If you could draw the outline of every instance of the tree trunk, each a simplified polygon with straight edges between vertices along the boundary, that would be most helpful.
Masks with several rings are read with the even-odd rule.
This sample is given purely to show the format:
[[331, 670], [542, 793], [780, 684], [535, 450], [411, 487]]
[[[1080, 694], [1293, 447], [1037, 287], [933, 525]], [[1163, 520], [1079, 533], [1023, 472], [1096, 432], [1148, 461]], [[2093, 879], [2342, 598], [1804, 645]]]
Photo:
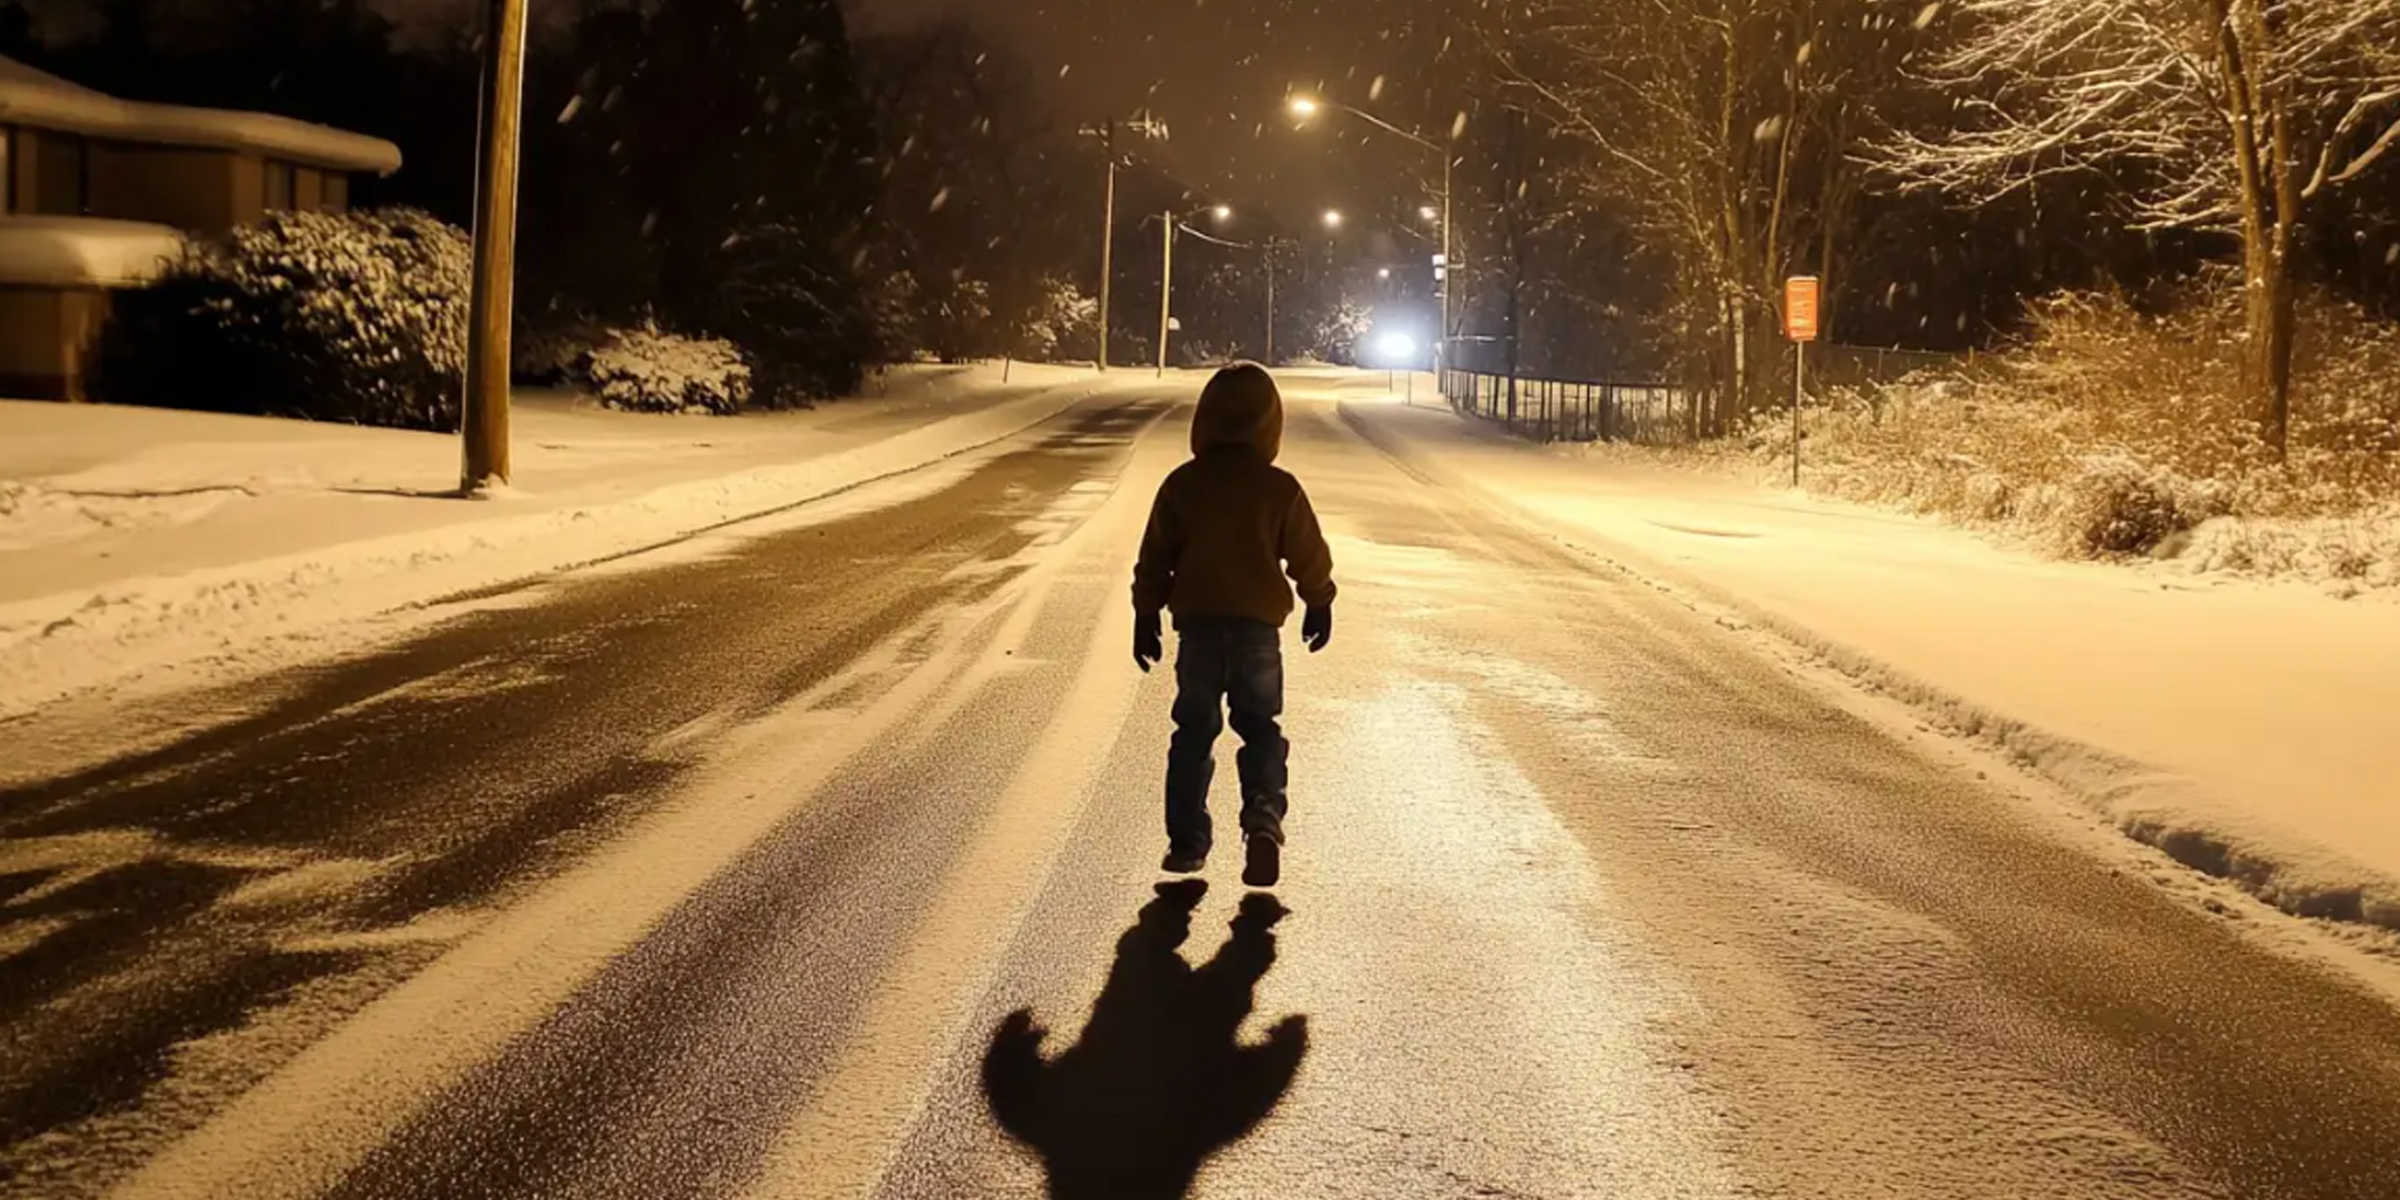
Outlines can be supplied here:
[[2288, 440], [2290, 375], [2295, 324], [2295, 295], [2290, 274], [2290, 239], [2300, 194], [2291, 165], [2288, 119], [2277, 98], [2267, 93], [2264, 19], [2255, 1], [2237, 2], [2237, 9], [2218, 25], [2219, 51], [2228, 83], [2227, 97], [2237, 159], [2245, 276], [2245, 389], [2259, 413], [2263, 438], [2278, 461], [2284, 456]]
[[2275, 205], [2272, 238], [2268, 253], [2269, 283], [2264, 299], [2266, 312], [2261, 322], [2267, 338], [2259, 353], [2262, 389], [2266, 403], [2266, 438], [2278, 462], [2287, 454], [2290, 422], [2290, 397], [2296, 334], [2296, 288], [2293, 276], [2294, 236], [2304, 198], [2292, 144], [2291, 114], [2280, 93], [2272, 97], [2272, 160]]

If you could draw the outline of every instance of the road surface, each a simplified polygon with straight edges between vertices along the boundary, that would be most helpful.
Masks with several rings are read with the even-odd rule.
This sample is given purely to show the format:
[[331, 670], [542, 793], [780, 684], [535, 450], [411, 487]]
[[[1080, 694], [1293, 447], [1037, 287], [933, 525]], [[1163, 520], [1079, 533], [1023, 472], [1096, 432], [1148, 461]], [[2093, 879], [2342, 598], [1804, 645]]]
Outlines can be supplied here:
[[1362, 433], [1390, 414], [1374, 380], [1294, 375], [1284, 460], [1309, 486], [1333, 540], [1343, 597], [1332, 648], [1316, 657], [1287, 645], [1294, 790], [1284, 885], [1250, 894], [1229, 844], [1198, 883], [1163, 885], [1158, 797], [1172, 680], [1132, 667], [1127, 572], [1152, 487], [1182, 457], [1194, 379], [1110, 389], [1025, 437], [743, 529], [459, 606], [458, 615], [400, 646], [272, 681], [257, 714], [147, 754], [0, 793], [0, 1185], [8, 1196], [795, 1197], [2191, 1197], [2391, 1200], [2400, 1183], [2400, 1015], [2361, 982], [2259, 934], [2263, 910], [2195, 904], [2150, 879], [2160, 867], [2081, 828], [2035, 791], [1476, 499], [1408, 474]]

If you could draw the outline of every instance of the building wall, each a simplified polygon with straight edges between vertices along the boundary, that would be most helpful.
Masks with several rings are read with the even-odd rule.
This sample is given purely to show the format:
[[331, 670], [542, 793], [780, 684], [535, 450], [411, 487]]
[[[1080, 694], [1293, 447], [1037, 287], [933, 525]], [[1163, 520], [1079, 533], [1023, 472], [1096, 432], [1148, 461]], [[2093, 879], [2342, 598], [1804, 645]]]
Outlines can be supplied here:
[[18, 213], [38, 213], [41, 135], [40, 131], [22, 127], [13, 127], [9, 168], [13, 176], [12, 211]]
[[91, 162], [92, 193], [89, 206], [91, 215], [151, 222], [207, 232], [222, 232], [244, 221], [237, 207], [234, 174], [240, 169], [240, 155], [224, 151], [100, 143], [94, 147]]
[[108, 313], [108, 295], [101, 290], [0, 286], [0, 395], [18, 398], [81, 400], [83, 378]]
[[[51, 131], [15, 126], [4, 168], [14, 177], [14, 212], [25, 214], [78, 215], [151, 222], [214, 234], [256, 221], [270, 208], [269, 161], [257, 153], [97, 141]], [[290, 196], [271, 206], [306, 211], [347, 211], [350, 180], [342, 173], [278, 162], [272, 168], [290, 184]]]
[[245, 152], [236, 156], [231, 171], [231, 212], [233, 225], [245, 225], [259, 220], [266, 210], [265, 160], [256, 153]]
[[[9, 197], [8, 211], [18, 214], [77, 215], [149, 222], [213, 234], [260, 220], [267, 208], [268, 162], [256, 153], [98, 141], [74, 135], [17, 126], [8, 128], [7, 152], [0, 160], [0, 196]], [[108, 293], [96, 288], [54, 288], [0, 284], [0, 397], [84, 400], [84, 379], [110, 309]], [[347, 211], [351, 180], [345, 173], [285, 165], [290, 183], [289, 207], [306, 211]], [[45, 163], [54, 177], [43, 178]]]

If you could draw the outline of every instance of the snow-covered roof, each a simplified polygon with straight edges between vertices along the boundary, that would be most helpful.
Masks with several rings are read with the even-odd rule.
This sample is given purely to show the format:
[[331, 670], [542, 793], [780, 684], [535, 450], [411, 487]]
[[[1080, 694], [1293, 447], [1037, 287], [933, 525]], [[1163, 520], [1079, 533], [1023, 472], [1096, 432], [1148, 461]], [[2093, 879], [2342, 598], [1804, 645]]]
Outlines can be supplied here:
[[121, 141], [258, 152], [316, 167], [390, 174], [402, 165], [399, 147], [383, 139], [269, 114], [138, 102], [114, 98], [0, 56], [0, 123], [55, 129]]
[[148, 223], [65, 216], [0, 216], [0, 284], [77, 287], [127, 286], [152, 281], [184, 251], [184, 235], [170, 227]]

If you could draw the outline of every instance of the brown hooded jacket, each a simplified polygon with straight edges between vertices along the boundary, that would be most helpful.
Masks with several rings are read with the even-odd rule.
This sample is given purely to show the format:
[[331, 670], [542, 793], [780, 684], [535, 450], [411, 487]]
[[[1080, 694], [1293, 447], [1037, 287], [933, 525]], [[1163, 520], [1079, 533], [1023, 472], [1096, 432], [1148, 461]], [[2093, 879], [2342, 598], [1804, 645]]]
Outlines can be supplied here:
[[1269, 373], [1255, 364], [1243, 363], [1216, 372], [1200, 395], [1191, 430], [1193, 457], [1169, 475], [1157, 493], [1134, 572], [1133, 599], [1138, 613], [1170, 609], [1179, 623], [1190, 618], [1247, 618], [1280, 627], [1292, 611], [1295, 584], [1301, 601], [1313, 608], [1330, 605], [1335, 596], [1330, 553], [1304, 489], [1291, 474], [1272, 465], [1280, 446], [1283, 418], [1281, 397]]

